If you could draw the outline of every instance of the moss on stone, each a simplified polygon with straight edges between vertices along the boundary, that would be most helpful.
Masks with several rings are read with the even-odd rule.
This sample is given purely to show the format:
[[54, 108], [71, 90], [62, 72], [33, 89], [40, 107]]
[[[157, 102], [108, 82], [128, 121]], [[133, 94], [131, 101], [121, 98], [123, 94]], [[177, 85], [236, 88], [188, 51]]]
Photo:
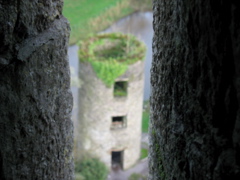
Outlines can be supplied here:
[[157, 140], [158, 139], [157, 136], [156, 132], [153, 128], [152, 130], [152, 138], [154, 146], [153, 147], [154, 155], [155, 153], [154, 157], [157, 161], [156, 165], [158, 172], [160, 176], [159, 179], [164, 180], [166, 179], [166, 176], [163, 164], [162, 152], [161, 151], [159, 143]]
[[129, 65], [130, 65], [140, 60], [144, 60], [146, 49], [145, 45], [141, 42], [135, 37], [131, 35], [127, 35], [118, 33], [111, 33], [109, 34], [102, 34], [91, 37], [84, 41], [80, 43], [79, 57], [81, 62], [89, 62], [92, 66], [98, 78], [104, 82], [107, 87], [111, 87], [114, 83], [115, 79], [125, 73]]

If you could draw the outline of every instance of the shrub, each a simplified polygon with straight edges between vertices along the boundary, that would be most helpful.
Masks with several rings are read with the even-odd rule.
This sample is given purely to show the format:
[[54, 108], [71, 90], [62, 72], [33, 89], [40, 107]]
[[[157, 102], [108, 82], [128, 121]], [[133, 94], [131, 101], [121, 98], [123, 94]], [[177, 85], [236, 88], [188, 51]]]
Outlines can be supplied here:
[[76, 174], [79, 173], [83, 176], [85, 180], [106, 180], [108, 174], [108, 170], [104, 163], [102, 163], [99, 159], [95, 158], [86, 158], [81, 161], [76, 162], [75, 165], [75, 172]]
[[82, 174], [78, 173], [75, 173], [75, 180], [85, 180], [85, 179]]

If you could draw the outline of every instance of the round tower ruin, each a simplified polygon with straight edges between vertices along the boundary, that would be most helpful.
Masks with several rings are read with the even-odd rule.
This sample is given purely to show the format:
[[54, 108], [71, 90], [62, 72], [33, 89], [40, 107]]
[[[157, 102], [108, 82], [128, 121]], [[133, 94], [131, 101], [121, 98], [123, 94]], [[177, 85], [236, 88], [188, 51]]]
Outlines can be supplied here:
[[133, 36], [120, 34], [103, 34], [92, 37], [85, 41], [81, 44], [79, 53], [80, 63], [79, 77], [83, 83], [79, 91], [79, 119], [77, 128], [78, 134], [75, 150], [75, 157], [82, 158], [89, 155], [97, 157], [102, 161], [110, 168], [116, 165], [120, 165], [122, 169], [126, 169], [135, 164], [140, 157], [141, 143], [141, 128], [144, 76], [144, 68], [145, 46]]

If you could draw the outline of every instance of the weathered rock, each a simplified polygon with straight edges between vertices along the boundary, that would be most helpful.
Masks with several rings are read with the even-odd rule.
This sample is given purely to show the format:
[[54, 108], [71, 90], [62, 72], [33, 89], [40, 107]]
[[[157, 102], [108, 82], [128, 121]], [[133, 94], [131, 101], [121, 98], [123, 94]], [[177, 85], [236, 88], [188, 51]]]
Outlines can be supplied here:
[[160, 179], [175, 180], [213, 180], [240, 179], [240, 63], [240, 4], [235, 1], [213, 1], [189, 0], [183, 1], [177, 0], [154, 0], [154, 19], [153, 58], [151, 84], [152, 84], [150, 142], [150, 159], [149, 166], [150, 172], [149, 179], [154, 180]]
[[70, 119], [70, 115], [72, 107], [72, 96], [70, 90], [69, 68], [67, 56], [67, 50], [69, 34], [69, 24], [62, 15], [62, 9], [63, 1], [49, 0], [50, 1], [38, 0], [14, 0], [4, 1], [0, 0], [0, 40], [1, 44], [0, 49], [0, 180], [23, 179], [31, 179], [62, 180], [73, 179], [72, 146], [73, 141], [72, 132], [72, 123]]

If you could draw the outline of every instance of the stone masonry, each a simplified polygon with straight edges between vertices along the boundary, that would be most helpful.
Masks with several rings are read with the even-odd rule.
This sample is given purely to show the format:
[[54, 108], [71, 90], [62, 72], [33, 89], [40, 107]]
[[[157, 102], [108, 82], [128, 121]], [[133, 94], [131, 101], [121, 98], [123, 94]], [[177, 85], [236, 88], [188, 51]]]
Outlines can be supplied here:
[[[115, 81], [123, 80], [127, 80], [128, 84], [127, 91], [127, 97], [113, 97], [113, 86], [109, 88], [100, 80], [97, 77], [89, 62], [80, 63], [79, 77], [83, 83], [79, 91], [79, 124], [76, 128], [78, 132], [77, 140], [75, 150], [75, 157], [81, 158], [87, 154], [93, 155], [99, 158], [110, 168], [111, 166], [111, 155], [112, 151], [123, 151], [123, 169], [127, 169], [136, 163], [140, 156], [141, 121], [142, 113], [143, 91], [143, 71], [144, 61], [138, 61], [134, 64], [130, 65], [127, 71]], [[117, 129], [112, 129], [112, 116], [126, 116], [126, 127]]]

